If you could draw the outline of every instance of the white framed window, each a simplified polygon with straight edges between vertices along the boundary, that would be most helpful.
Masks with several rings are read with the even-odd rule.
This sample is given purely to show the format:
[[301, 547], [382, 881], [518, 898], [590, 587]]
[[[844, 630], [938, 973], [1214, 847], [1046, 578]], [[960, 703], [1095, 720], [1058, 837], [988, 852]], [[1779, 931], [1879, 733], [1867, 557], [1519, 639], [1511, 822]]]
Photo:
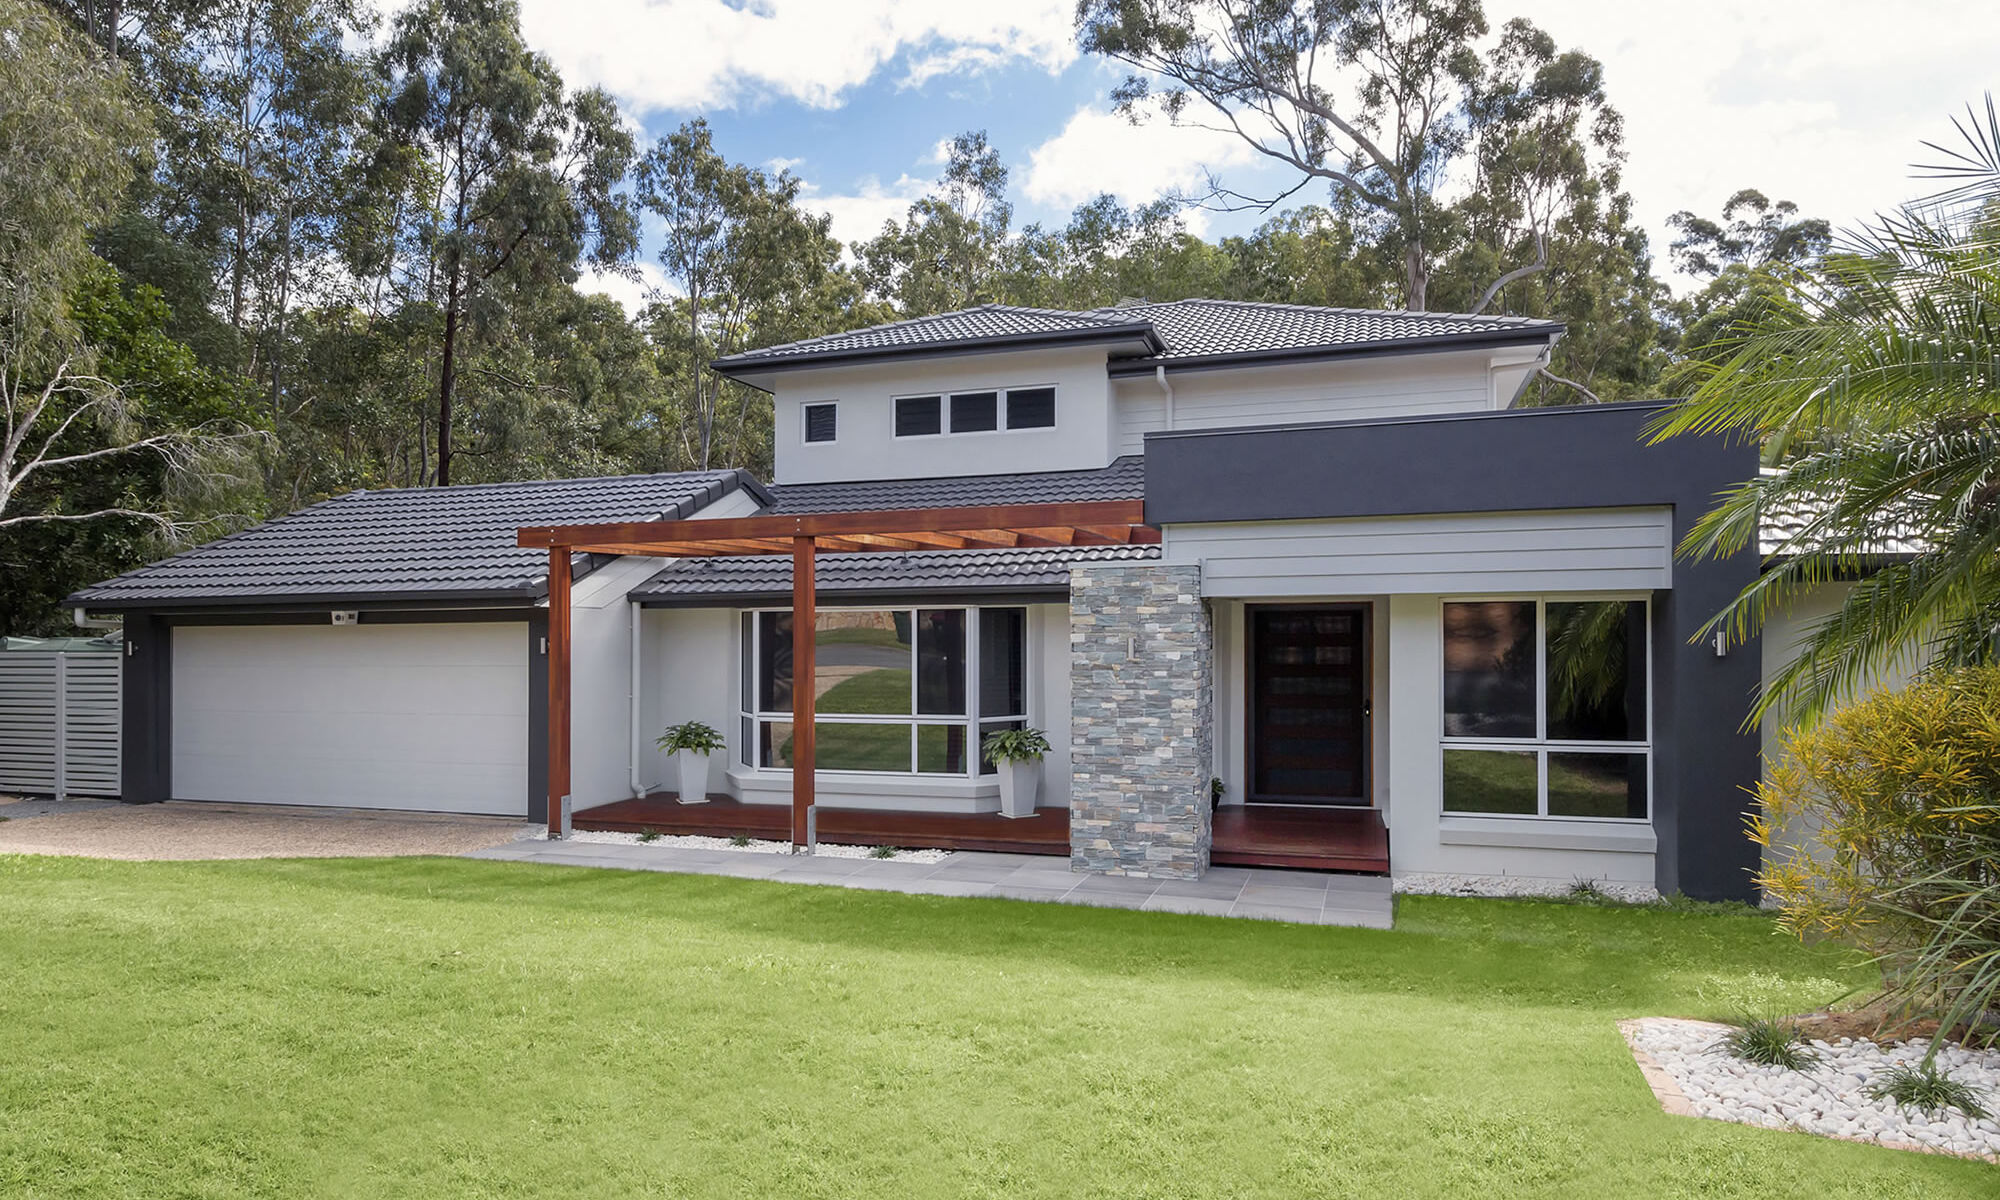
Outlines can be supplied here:
[[802, 404], [802, 440], [809, 444], [832, 443], [837, 440], [837, 402], [819, 402]]
[[892, 397], [894, 436], [900, 439], [952, 435], [972, 435], [1021, 430], [1052, 429], [1057, 425], [1055, 385], [1038, 385]]
[[[987, 733], [1025, 725], [1028, 701], [1026, 609], [1020, 607], [904, 608], [819, 608], [815, 626], [815, 766], [822, 771], [972, 778], [995, 771], [978, 749]], [[789, 770], [792, 764], [792, 613], [787, 609], [745, 610], [740, 616], [742, 655], [739, 685], [739, 762], [757, 769]]]
[[1447, 598], [1442, 605], [1443, 660], [1441, 734], [1444, 814], [1640, 822], [1650, 819], [1651, 767], [1651, 644], [1649, 600], [1642, 596], [1559, 595]]

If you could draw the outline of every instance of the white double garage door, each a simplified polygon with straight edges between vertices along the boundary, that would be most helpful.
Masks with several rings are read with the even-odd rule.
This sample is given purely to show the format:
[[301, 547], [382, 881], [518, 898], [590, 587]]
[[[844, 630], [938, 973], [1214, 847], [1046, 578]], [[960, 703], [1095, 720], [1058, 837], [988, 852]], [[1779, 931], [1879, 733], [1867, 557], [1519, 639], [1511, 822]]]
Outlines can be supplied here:
[[319, 626], [177, 626], [172, 633], [172, 794], [176, 799], [524, 816], [528, 808], [528, 628], [520, 621]]

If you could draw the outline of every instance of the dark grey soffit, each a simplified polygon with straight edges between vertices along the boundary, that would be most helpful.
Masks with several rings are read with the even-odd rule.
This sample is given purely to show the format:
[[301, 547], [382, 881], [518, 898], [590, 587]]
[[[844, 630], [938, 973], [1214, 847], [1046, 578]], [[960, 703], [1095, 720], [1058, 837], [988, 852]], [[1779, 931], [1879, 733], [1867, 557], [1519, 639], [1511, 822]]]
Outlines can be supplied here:
[[1208, 355], [1162, 358], [1112, 359], [1107, 372], [1114, 378], [1151, 376], [1161, 367], [1173, 373], [1255, 366], [1274, 366], [1335, 360], [1397, 356], [1516, 345], [1550, 345], [1563, 334], [1563, 325], [1525, 329], [1507, 328], [1445, 336], [1396, 339], [1296, 348], [1279, 348]]
[[1157, 353], [1163, 347], [1150, 324], [1141, 322], [1061, 330], [945, 339], [898, 346], [868, 346], [801, 352], [771, 357], [740, 355], [711, 361], [710, 367], [719, 373], [755, 387], [754, 378], [779, 371], [931, 356], [1010, 351], [1136, 341]]
[[1140, 456], [1123, 456], [1103, 468], [1068, 471], [807, 484], [773, 485], [772, 510], [779, 514], [882, 511], [921, 508], [944, 508], [1012, 504], [1068, 503], [1142, 498], [1145, 487], [1145, 472]]

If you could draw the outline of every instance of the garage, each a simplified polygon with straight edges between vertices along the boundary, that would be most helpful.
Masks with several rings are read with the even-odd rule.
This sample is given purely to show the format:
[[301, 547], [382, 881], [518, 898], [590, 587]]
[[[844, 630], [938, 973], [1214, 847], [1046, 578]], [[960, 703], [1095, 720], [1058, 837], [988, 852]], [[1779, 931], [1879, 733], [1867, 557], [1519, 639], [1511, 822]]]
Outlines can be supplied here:
[[171, 788], [176, 799], [526, 816], [529, 803], [529, 639], [525, 621], [428, 622], [341, 625], [177, 625], [172, 632]]

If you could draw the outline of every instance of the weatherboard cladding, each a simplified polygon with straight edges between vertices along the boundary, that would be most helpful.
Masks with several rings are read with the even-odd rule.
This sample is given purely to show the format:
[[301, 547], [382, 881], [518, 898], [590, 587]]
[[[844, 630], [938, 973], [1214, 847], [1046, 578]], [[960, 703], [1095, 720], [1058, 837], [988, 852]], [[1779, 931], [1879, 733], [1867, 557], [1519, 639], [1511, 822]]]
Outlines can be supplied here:
[[1035, 309], [994, 304], [785, 344], [734, 356], [717, 362], [720, 369], [739, 370], [897, 352], [970, 348], [986, 342], [1018, 342], [1035, 338], [1070, 339], [1091, 333], [1152, 332], [1164, 349], [1149, 355], [1115, 358], [1111, 367], [1122, 372], [1244, 356], [1327, 353], [1385, 345], [1419, 347], [1428, 342], [1539, 340], [1561, 333], [1561, 323], [1520, 317], [1330, 308], [1254, 302], [1194, 299], [1159, 303], [1136, 303], [1089, 311]]
[[882, 511], [928, 508], [1023, 504], [1088, 502], [1144, 498], [1144, 458], [1136, 455], [1117, 459], [1107, 467], [1091, 470], [920, 479], [776, 485], [769, 489], [775, 499], [773, 511], [779, 514]]
[[[892, 552], [857, 554], [821, 554], [815, 562], [815, 585], [823, 603], [837, 603], [841, 594], [937, 594], [946, 593], [1067, 594], [1072, 564], [1158, 559], [1158, 546], [1109, 546]], [[779, 601], [791, 595], [791, 559], [787, 556], [747, 556], [681, 560], [670, 564], [629, 593], [631, 598], [646, 603], [688, 605], [707, 603]]]
[[408, 599], [412, 601], [538, 597], [545, 582], [547, 551], [514, 545], [520, 526], [682, 518], [741, 486], [765, 491], [748, 473], [734, 470], [357, 492], [339, 496], [77, 592], [68, 603], [96, 607], [169, 607], [182, 604]]

